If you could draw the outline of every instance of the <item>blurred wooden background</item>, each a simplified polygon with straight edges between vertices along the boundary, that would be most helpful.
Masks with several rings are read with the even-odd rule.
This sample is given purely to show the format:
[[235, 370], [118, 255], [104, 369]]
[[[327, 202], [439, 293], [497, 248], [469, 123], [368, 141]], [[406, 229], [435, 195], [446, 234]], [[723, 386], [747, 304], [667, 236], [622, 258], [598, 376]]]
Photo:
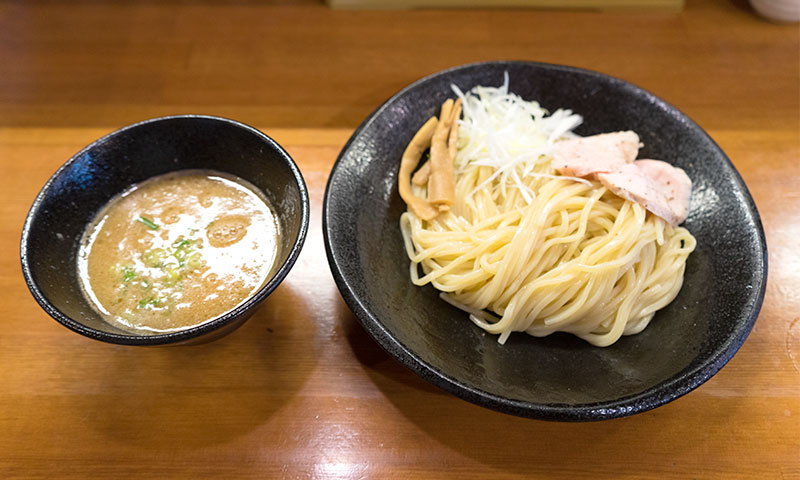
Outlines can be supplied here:
[[326, 0], [326, 4], [333, 8], [348, 9], [381, 9], [440, 8], [536, 8], [563, 9], [590, 9], [600, 11], [610, 11], [622, 9], [653, 10], [676, 12], [683, 8], [684, 0]]

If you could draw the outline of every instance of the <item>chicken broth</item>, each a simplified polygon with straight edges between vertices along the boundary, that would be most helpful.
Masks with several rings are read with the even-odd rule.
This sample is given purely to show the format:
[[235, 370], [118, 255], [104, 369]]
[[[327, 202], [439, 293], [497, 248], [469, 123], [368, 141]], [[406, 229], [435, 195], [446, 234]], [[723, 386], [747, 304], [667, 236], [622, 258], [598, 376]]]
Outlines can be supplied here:
[[265, 199], [243, 180], [214, 172], [192, 170], [159, 176], [137, 185], [109, 202], [85, 231], [78, 257], [78, 270], [84, 292], [92, 305], [114, 326], [137, 334], [158, 334], [190, 328], [217, 317], [241, 304], [262, 286], [268, 278], [276, 258], [279, 233], [277, 221]]

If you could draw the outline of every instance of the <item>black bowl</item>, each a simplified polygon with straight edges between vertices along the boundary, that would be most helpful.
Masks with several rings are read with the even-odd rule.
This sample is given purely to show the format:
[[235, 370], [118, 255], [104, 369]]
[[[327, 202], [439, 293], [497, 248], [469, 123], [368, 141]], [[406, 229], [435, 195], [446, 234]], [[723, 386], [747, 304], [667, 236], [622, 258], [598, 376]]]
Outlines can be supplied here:
[[[21, 263], [26, 282], [35, 299], [47, 313], [70, 329], [94, 339], [120, 344], [151, 345], [208, 341], [229, 332], [242, 324], [285, 277], [297, 259], [308, 229], [309, 217], [309, 198], [302, 175], [292, 159], [276, 142], [256, 129], [231, 120], [211, 116], [188, 115], [152, 119], [120, 129], [94, 142], [75, 155], [52, 176], [35, 199], [24, 225], [21, 242]], [[134, 184], [155, 176], [183, 169], [207, 169], [232, 174], [250, 182], [264, 194], [276, 211], [281, 233], [276, 264], [269, 281], [246, 301], [231, 311], [211, 321], [186, 330], [156, 335], [135, 335], [121, 330], [104, 321], [90, 306], [81, 291], [76, 269], [76, 257], [85, 227], [108, 201]]]
[[[345, 145], [330, 175], [325, 196], [323, 228], [330, 268], [345, 300], [363, 326], [385, 350], [428, 381], [468, 401], [509, 414], [549, 420], [582, 421], [620, 417], [652, 409], [691, 391], [714, 375], [742, 345], [757, 317], [764, 295], [767, 267], [765, 238], [757, 210], [741, 178], [724, 153], [697, 124], [659, 98], [618, 78], [576, 68], [529, 62], [492, 62], [458, 67], [424, 78], [397, 93], [368, 117]], [[477, 85], [501, 85], [506, 71], [510, 74], [510, 90], [551, 110], [569, 108], [583, 115], [585, 123], [576, 131], [581, 135], [635, 129], [644, 143], [641, 157], [662, 159], [684, 168], [694, 183], [689, 216], [685, 225], [698, 240], [697, 250], [688, 258], [684, 285], [676, 300], [658, 313], [645, 332], [624, 338], [608, 348], [598, 348], [565, 333], [537, 339], [521, 333], [513, 334], [504, 346], [469, 321], [466, 314], [441, 301], [433, 286], [417, 287], [411, 284], [399, 226], [399, 217], [406, 207], [397, 192], [396, 181], [401, 154], [416, 130], [452, 94], [451, 83], [466, 91]]]

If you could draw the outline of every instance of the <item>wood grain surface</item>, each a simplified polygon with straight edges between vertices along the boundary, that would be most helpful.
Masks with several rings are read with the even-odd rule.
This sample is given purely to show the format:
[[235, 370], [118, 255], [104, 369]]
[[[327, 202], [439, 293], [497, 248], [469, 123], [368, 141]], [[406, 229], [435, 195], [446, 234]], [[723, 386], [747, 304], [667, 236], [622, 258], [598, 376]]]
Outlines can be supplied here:
[[[81, 0], [70, 2], [0, 2], [0, 287], [0, 478], [240, 478], [719, 478], [800, 479], [800, 31], [796, 25], [774, 25], [758, 18], [744, 2], [689, 0], [682, 13], [509, 10], [332, 11], [319, 2]], [[468, 404], [429, 385], [384, 353], [360, 327], [341, 299], [327, 267], [320, 222], [325, 181], [339, 151], [360, 120], [397, 90], [423, 76], [461, 63], [497, 59], [527, 59], [580, 66], [619, 76], [657, 94], [696, 120], [726, 151], [748, 185], [761, 213], [769, 248], [769, 282], [761, 315], [743, 348], [722, 371], [697, 390], [661, 408], [629, 418], [590, 424], [561, 424], [515, 418]], [[313, 223], [297, 266], [253, 318], [233, 334], [207, 345], [166, 348], [133, 348], [95, 342], [67, 330], [40, 310], [23, 283], [18, 257], [20, 230], [33, 198], [50, 175], [80, 147], [121, 126], [155, 116], [182, 113], [220, 114], [259, 127], [284, 145], [300, 166], [310, 189]]]

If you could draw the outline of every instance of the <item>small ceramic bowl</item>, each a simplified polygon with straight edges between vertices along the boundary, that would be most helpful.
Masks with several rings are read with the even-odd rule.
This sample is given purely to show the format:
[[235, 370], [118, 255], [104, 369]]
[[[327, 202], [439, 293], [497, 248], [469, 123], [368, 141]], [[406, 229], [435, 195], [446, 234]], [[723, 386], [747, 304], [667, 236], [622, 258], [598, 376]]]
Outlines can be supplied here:
[[[70, 329], [93, 339], [119, 344], [138, 345], [157, 345], [208, 341], [234, 330], [245, 321], [285, 277], [297, 259], [307, 233], [309, 221], [309, 198], [303, 177], [293, 160], [281, 146], [260, 131], [236, 121], [211, 116], [187, 115], [147, 120], [118, 130], [94, 142], [75, 155], [50, 178], [35, 199], [24, 224], [21, 241], [21, 263], [26, 282], [35, 299], [48, 314]], [[138, 335], [123, 331], [106, 322], [90, 305], [82, 293], [76, 269], [76, 257], [85, 228], [108, 201], [131, 186], [154, 176], [185, 169], [208, 169], [231, 174], [248, 181], [264, 194], [275, 210], [281, 232], [276, 263], [271, 277], [265, 285], [238, 307], [208, 322], [185, 330], [155, 335]]]
[[[764, 297], [767, 274], [766, 241], [758, 213], [747, 188], [727, 156], [698, 125], [666, 102], [628, 82], [595, 72], [564, 66], [527, 62], [492, 62], [455, 67], [417, 81], [390, 98], [366, 119], [344, 147], [329, 177], [323, 211], [323, 233], [332, 274], [345, 300], [367, 332], [390, 354], [428, 381], [465, 400], [506, 413], [540, 419], [572, 421], [600, 420], [625, 416], [655, 408], [688, 393], [714, 375], [741, 346], [754, 324]], [[675, 301], [659, 312], [643, 333], [625, 337], [607, 348], [596, 347], [563, 332], [539, 339], [517, 332], [503, 345], [472, 323], [466, 314], [441, 300], [433, 286], [413, 286], [400, 229], [400, 215], [407, 209], [397, 191], [397, 174], [404, 149], [421, 124], [437, 112], [444, 99], [453, 97], [452, 84], [466, 92], [477, 85], [499, 86], [508, 72], [511, 91], [548, 109], [569, 108], [585, 117], [576, 133], [583, 135], [634, 129], [644, 144], [640, 157], [661, 159], [682, 167], [693, 181], [691, 208], [685, 225], [697, 240], [697, 247], [687, 261], [683, 287]]]

